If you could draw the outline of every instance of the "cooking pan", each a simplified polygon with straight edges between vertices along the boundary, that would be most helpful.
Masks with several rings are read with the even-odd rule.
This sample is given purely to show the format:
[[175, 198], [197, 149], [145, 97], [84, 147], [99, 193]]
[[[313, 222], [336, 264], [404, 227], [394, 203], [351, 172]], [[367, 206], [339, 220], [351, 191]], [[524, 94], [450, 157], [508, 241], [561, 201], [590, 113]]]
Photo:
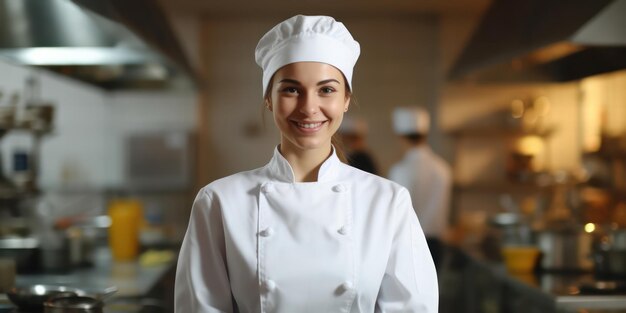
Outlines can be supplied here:
[[66, 295], [70, 296], [71, 295], [76, 296], [83, 292], [79, 289], [62, 286], [40, 285], [30, 285], [32, 286], [20, 287], [15, 287], [11, 289], [7, 293], [8, 298], [18, 307], [21, 309], [43, 309], [43, 303], [50, 298], [56, 296]]
[[44, 302], [54, 297], [83, 296], [93, 295], [97, 300], [102, 300], [117, 292], [117, 287], [112, 287], [96, 292], [89, 292], [83, 289], [73, 287], [49, 285], [38, 284], [36, 285], [32, 285], [20, 287], [15, 287], [11, 289], [7, 293], [8, 298], [20, 309], [39, 310], [43, 309]]

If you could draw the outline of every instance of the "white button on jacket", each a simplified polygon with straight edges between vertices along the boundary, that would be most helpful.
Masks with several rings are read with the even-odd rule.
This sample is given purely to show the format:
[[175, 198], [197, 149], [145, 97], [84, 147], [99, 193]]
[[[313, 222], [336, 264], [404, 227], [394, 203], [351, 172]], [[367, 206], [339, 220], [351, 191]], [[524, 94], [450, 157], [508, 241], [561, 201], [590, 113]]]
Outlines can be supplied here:
[[346, 165], [334, 154], [321, 165], [317, 182], [295, 183], [290, 165], [275, 148], [274, 157], [266, 166], [220, 179], [204, 187], [198, 194], [193, 205], [190, 222], [180, 251], [176, 277], [175, 304], [177, 313], [239, 312], [243, 313], [272, 312], [290, 313], [351, 312], [438, 312], [438, 290], [436, 273], [422, 230], [412, 207], [410, 197], [406, 189], [397, 184]]

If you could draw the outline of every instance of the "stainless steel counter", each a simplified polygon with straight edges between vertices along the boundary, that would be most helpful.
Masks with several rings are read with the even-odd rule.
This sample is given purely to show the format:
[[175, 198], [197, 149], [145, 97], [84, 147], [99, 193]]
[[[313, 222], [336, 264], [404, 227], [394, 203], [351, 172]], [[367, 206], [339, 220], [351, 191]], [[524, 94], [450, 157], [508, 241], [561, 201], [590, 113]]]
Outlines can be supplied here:
[[165, 264], [155, 265], [148, 267], [141, 266], [136, 260], [132, 262], [113, 262], [92, 267], [76, 269], [66, 274], [42, 274], [18, 275], [16, 279], [16, 285], [21, 286], [35, 284], [41, 284], [62, 285], [81, 288], [88, 290], [102, 290], [109, 287], [116, 286], [119, 291], [113, 296], [120, 297], [140, 297], [145, 295], [149, 292], [174, 264], [174, 261]]
[[[107, 288], [115, 286], [119, 290], [106, 301], [105, 312], [110, 313], [125, 312], [137, 312], [133, 308], [139, 307], [141, 302], [150, 301], [156, 299], [161, 302], [162, 306], [167, 308], [170, 304], [165, 302], [169, 301], [168, 297], [173, 297], [173, 290], [169, 290], [173, 281], [164, 283], [164, 279], [173, 280], [172, 276], [175, 269], [176, 257], [172, 258], [170, 261], [143, 267], [139, 261], [123, 262], [112, 262], [110, 257], [100, 256], [94, 266], [74, 269], [68, 273], [58, 274], [21, 274], [16, 276], [16, 286], [24, 286], [36, 284], [57, 285], [80, 288], [89, 292], [97, 293]], [[8, 300], [4, 294], [0, 294], [0, 308], [10, 308]], [[119, 307], [124, 309], [115, 309]]]
[[[626, 292], [609, 294], [589, 293], [581, 287], [590, 285], [598, 281], [592, 273], [572, 272], [539, 272], [522, 275], [509, 273], [502, 262], [486, 258], [481, 252], [479, 247], [449, 248], [447, 263], [452, 265], [445, 268], [440, 274], [440, 279], [444, 284], [448, 276], [456, 274], [458, 280], [462, 280], [463, 291], [459, 290], [461, 305], [443, 312], [456, 312], [461, 309], [465, 312], [473, 313], [492, 312], [513, 313], [517, 312], [566, 313], [595, 312], [626, 312]], [[449, 286], [442, 286], [444, 294]]]

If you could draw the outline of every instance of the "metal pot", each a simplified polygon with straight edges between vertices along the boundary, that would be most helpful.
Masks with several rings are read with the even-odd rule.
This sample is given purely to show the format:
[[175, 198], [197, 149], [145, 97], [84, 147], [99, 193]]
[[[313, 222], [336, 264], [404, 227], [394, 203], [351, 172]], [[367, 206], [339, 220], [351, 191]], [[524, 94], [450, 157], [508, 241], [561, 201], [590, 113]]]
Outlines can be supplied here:
[[592, 235], [587, 233], [582, 230], [542, 230], [537, 233], [537, 239], [538, 245], [542, 253], [541, 264], [541, 268], [545, 270], [568, 271], [588, 271], [593, 269], [594, 265], [592, 257], [592, 245], [593, 239]]
[[45, 313], [102, 313], [104, 305], [102, 300], [86, 296], [62, 296], [58, 297], [53, 297], [44, 303]]
[[18, 274], [34, 272], [38, 269], [39, 249], [40, 244], [38, 240], [34, 238], [0, 238], [0, 258], [9, 258], [14, 260], [16, 265], [16, 270]]
[[614, 250], [626, 250], [626, 229], [615, 229], [609, 232], [609, 243]]
[[600, 250], [595, 252], [594, 253], [594, 258], [595, 272], [597, 276], [601, 278], [614, 279], [619, 278], [621, 279], [626, 278], [626, 250], [608, 250], [604, 251]]

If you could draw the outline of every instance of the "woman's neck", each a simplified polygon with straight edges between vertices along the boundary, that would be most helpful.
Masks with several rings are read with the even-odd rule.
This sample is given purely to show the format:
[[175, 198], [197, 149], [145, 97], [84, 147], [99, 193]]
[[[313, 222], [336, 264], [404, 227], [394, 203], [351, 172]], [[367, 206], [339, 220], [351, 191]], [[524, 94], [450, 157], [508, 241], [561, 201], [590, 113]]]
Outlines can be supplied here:
[[318, 180], [319, 170], [322, 164], [330, 155], [332, 150], [330, 146], [322, 148], [309, 150], [303, 150], [283, 148], [284, 145], [279, 146], [279, 151], [288, 162], [292, 168], [294, 176], [294, 180], [297, 182], [314, 182]]

